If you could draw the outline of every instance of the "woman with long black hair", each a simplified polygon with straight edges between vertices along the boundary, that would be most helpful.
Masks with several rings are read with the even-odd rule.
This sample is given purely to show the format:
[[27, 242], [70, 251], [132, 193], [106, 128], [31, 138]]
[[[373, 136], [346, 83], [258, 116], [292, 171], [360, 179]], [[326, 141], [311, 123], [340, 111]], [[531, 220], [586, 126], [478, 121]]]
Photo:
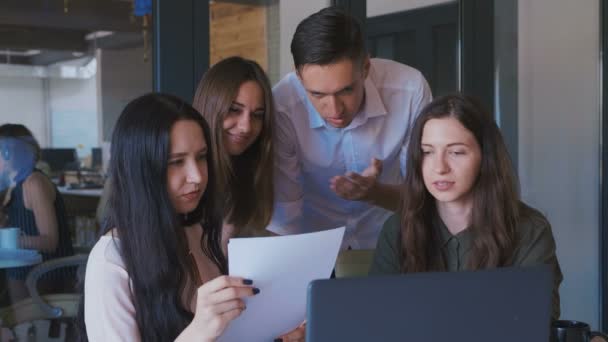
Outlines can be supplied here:
[[111, 184], [106, 231], [92, 250], [87, 265], [84, 292], [84, 323], [89, 341], [134, 341], [213, 340], [221, 335], [227, 324], [245, 309], [243, 298], [258, 293], [251, 280], [221, 275], [227, 273], [226, 258], [222, 251], [221, 212], [216, 210], [213, 168], [209, 167], [212, 161], [208, 127], [203, 117], [185, 102], [173, 96], [160, 94], [149, 94], [136, 99], [127, 105], [117, 123], [113, 133], [110, 169]]

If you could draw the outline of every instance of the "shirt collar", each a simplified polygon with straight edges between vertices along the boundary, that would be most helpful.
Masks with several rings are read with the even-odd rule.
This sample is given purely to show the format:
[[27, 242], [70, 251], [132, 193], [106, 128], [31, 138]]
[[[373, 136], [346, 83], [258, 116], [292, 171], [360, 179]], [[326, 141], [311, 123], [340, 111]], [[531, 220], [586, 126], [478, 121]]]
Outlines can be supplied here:
[[460, 250], [463, 252], [467, 251], [470, 249], [472, 242], [472, 234], [468, 228], [462, 231], [455, 235], [450, 232], [444, 222], [437, 216], [435, 220], [435, 226], [439, 233], [442, 248], [445, 248], [446, 246], [451, 240], [456, 239], [461, 247]]
[[324, 121], [320, 115], [309, 100], [307, 94], [306, 90], [300, 80], [295, 71], [290, 74], [291, 82], [295, 87], [298, 97], [301, 102], [305, 107], [308, 115], [309, 123], [310, 128], [316, 128], [324, 126]]
[[304, 99], [306, 106], [307, 111], [309, 118], [310, 128], [319, 128], [327, 125], [325, 121], [321, 116], [305, 94], [305, 98]]
[[373, 78], [369, 74], [365, 81], [364, 88], [365, 86], [365, 96], [362, 108], [359, 112], [355, 117], [353, 121], [349, 126], [354, 128], [365, 123], [369, 118], [386, 115], [388, 113], [377, 88], [376, 87], [371, 78]]
[[[350, 129], [360, 126], [365, 123], [369, 118], [373, 117], [386, 115], [388, 113], [377, 88], [371, 79], [371, 69], [370, 74], [366, 79], [364, 85], [365, 90], [364, 101], [362, 107], [353, 120], [350, 125], [345, 128]], [[319, 127], [334, 128], [330, 125], [328, 125], [315, 108], [308, 98], [306, 91], [298, 77], [294, 71], [293, 79], [297, 86], [298, 95], [303, 103], [305, 104], [309, 119], [309, 124], [310, 128], [321, 128]]]

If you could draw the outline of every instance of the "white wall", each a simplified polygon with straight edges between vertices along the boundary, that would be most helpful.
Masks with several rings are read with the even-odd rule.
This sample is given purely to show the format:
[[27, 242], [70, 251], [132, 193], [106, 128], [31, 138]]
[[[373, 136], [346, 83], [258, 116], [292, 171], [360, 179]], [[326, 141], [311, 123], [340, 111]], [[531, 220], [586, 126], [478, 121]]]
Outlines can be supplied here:
[[[0, 124], [9, 122], [23, 124], [31, 130], [42, 147], [74, 147], [78, 144], [82, 143], [88, 147], [98, 145], [97, 136], [97, 102], [95, 77], [86, 80], [77, 79], [42, 78], [25, 73], [22, 77], [0, 77]], [[64, 62], [60, 65], [81, 66], [89, 61], [89, 58]], [[61, 116], [65, 117], [72, 114], [78, 120], [68, 120], [69, 125], [57, 125], [57, 120]], [[73, 144], [63, 144], [53, 140], [57, 135], [70, 136]], [[53, 116], [55, 116], [55, 128], [53, 131]], [[80, 127], [76, 126], [77, 122], [81, 123]]]
[[152, 82], [152, 69], [151, 56], [145, 63], [143, 59], [144, 53], [143, 47], [138, 48], [115, 50], [103, 50], [97, 55], [100, 56], [99, 70], [98, 74], [100, 78], [101, 113], [103, 129], [103, 140], [107, 141], [111, 140], [111, 133], [114, 125], [118, 117], [128, 102], [139, 96], [152, 91], [153, 87]]
[[524, 199], [547, 215], [552, 224], [557, 243], [557, 253], [565, 278], [561, 288], [562, 318], [586, 321], [598, 329], [599, 315], [598, 239], [599, 235], [599, 132], [600, 128], [599, 97], [599, 0], [572, 1], [568, 0], [519, 0], [519, 169]]
[[448, 2], [452, 2], [454, 0], [368, 0], [367, 3], [367, 17], [372, 17], [391, 13], [404, 11]]
[[76, 147], [82, 145], [78, 152], [81, 157], [90, 154], [90, 148], [99, 146], [98, 131], [99, 124], [98, 119], [97, 81], [95, 76], [89, 79], [49, 79], [49, 106], [51, 114], [52, 142], [53, 147]]
[[291, 71], [293, 70], [293, 59], [290, 50], [291, 41], [296, 28], [300, 21], [323, 8], [330, 5], [330, 0], [308, 0], [304, 1], [298, 0], [279, 0], [280, 12], [280, 72], [281, 78]]
[[0, 77], [0, 124], [11, 123], [17, 123], [22, 124], [29, 128], [42, 146], [48, 146], [47, 122], [45, 115], [42, 80], [38, 78], [6, 77]]

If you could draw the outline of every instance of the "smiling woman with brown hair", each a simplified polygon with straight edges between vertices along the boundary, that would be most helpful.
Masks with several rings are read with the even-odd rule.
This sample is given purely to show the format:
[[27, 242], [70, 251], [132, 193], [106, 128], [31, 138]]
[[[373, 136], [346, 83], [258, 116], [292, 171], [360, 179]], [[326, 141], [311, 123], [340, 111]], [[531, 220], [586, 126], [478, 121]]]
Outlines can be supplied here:
[[273, 153], [272, 138], [274, 122], [273, 98], [269, 82], [263, 70], [256, 62], [239, 57], [230, 57], [217, 63], [207, 71], [200, 82], [192, 105], [206, 118], [210, 125], [213, 154], [217, 156], [213, 166], [217, 176], [216, 183], [219, 192], [222, 196], [225, 228], [229, 236], [257, 236], [270, 234], [265, 229], [269, 222], [273, 211]]

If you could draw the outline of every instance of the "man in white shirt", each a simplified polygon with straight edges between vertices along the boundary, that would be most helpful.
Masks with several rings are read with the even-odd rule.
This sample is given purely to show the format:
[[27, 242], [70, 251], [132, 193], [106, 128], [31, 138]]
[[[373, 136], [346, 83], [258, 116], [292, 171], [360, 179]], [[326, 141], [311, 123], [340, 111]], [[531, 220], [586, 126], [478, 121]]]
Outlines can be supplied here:
[[420, 72], [410, 67], [393, 61], [369, 58], [365, 49], [361, 28], [356, 20], [335, 7], [328, 7], [305, 19], [298, 25], [290, 46], [296, 70], [283, 78], [272, 90], [276, 104], [275, 165], [275, 211], [268, 230], [282, 235], [323, 230], [343, 226], [347, 226], [342, 248], [365, 249], [374, 248], [381, 228], [391, 211], [398, 209], [400, 198], [400, 186], [404, 176], [407, 135], [418, 113], [432, 98], [428, 85]]

